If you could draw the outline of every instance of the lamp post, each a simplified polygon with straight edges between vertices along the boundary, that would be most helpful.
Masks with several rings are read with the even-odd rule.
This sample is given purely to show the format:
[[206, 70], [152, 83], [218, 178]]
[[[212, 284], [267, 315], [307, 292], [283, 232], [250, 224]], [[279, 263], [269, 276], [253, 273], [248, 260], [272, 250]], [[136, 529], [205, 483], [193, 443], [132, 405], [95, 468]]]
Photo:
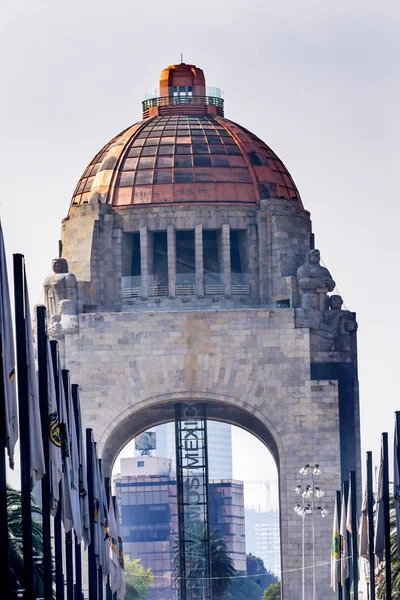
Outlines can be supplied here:
[[296, 504], [294, 511], [303, 519], [302, 526], [302, 600], [306, 600], [305, 591], [305, 520], [308, 515], [311, 515], [312, 543], [312, 561], [313, 583], [313, 600], [317, 600], [316, 586], [315, 557], [315, 521], [314, 517], [316, 509], [320, 514], [323, 519], [330, 513], [317, 502], [326, 494], [321, 488], [315, 484], [315, 478], [321, 474], [319, 464], [312, 465], [307, 464], [298, 471], [304, 477], [311, 473], [311, 482], [304, 485], [297, 485], [294, 492], [301, 497], [301, 503]]

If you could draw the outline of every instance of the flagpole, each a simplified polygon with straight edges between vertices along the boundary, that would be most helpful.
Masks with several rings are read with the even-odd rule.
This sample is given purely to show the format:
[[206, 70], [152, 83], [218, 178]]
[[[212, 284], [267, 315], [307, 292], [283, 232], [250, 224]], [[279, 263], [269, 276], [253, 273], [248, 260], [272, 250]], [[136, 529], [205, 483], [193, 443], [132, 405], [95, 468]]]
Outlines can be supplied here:
[[[75, 574], [76, 578], [75, 595], [76, 600], [81, 600], [82, 596], [82, 567], [81, 544], [79, 545], [76, 533], [74, 537], [75, 549]], [[81, 448], [80, 450], [81, 437], [78, 433], [78, 425], [80, 421], [79, 416], [80, 411], [80, 407], [78, 397], [78, 384], [72, 384], [72, 393], [73, 405], [75, 417], [75, 423], [77, 430], [77, 435], [78, 455], [80, 455]]]
[[353, 582], [353, 586], [354, 598], [358, 600], [358, 583], [359, 579], [358, 564], [358, 537], [357, 514], [357, 510], [356, 481], [356, 472], [351, 470], [350, 474], [351, 496], [351, 518], [352, 530], [351, 534], [352, 538]]
[[24, 258], [22, 254], [13, 254], [14, 278], [15, 310], [16, 338], [18, 385], [18, 397], [19, 419], [21, 464], [21, 493], [22, 515], [22, 533], [23, 543], [25, 600], [34, 600], [34, 582], [32, 536], [32, 525], [30, 477], [30, 435], [29, 412], [27, 347], [25, 316], [24, 287]]
[[396, 486], [400, 485], [400, 417], [400, 411], [395, 411], [395, 424], [396, 432], [394, 464], [394, 494], [395, 512], [396, 518], [397, 540], [397, 556], [400, 557], [400, 508], [399, 504], [400, 500], [400, 489]]
[[[111, 498], [113, 505], [114, 513], [117, 521], [116, 508], [116, 496], [112, 496]], [[117, 600], [117, 592], [116, 592], [111, 596], [111, 600]], [[117, 525], [117, 532], [119, 527], [119, 522]], [[119, 545], [118, 546], [118, 554], [119, 552]], [[119, 544], [119, 540], [118, 543]]]
[[[55, 557], [55, 568], [56, 596], [57, 600], [64, 600], [64, 581], [63, 564], [62, 541], [62, 529], [61, 525], [62, 505], [62, 491], [61, 480], [59, 486], [59, 501], [56, 514], [54, 520]], [[58, 369], [58, 343], [54, 340], [50, 342], [55, 388], [58, 414], [60, 415], [60, 395]]]
[[373, 493], [373, 477], [372, 456], [372, 452], [368, 450], [367, 455], [367, 494], [368, 516], [368, 526], [369, 548], [369, 557], [370, 579], [370, 600], [376, 600], [375, 579], [375, 567], [374, 544], [374, 532]]
[[388, 433], [382, 433], [383, 457], [383, 488], [385, 531], [385, 572], [386, 594], [386, 598], [392, 598], [392, 585], [391, 562], [390, 526], [390, 509], [389, 486], [389, 468], [388, 445]]
[[[7, 502], [6, 458], [6, 412], [5, 405], [6, 399], [5, 394], [4, 375], [3, 364], [1, 364], [0, 373], [0, 423], [4, 423], [0, 430], [0, 514], [4, 516], [0, 520], [0, 538], [4, 541], [0, 546], [0, 579], [4, 585], [3, 591], [6, 597], [11, 597], [11, 589], [9, 576], [10, 572], [9, 567], [9, 547], [8, 526], [7, 513], [8, 515]], [[3, 357], [2, 336], [0, 332], [0, 356]]]
[[[337, 508], [338, 522], [339, 544], [339, 552], [340, 558], [339, 560], [341, 561], [340, 539], [340, 529], [341, 507], [341, 491], [336, 491], [336, 500]], [[341, 584], [341, 581], [339, 581], [338, 588], [338, 600], [343, 600], [343, 592]], [[340, 571], [341, 573], [341, 568]]]
[[[66, 565], [66, 588], [68, 600], [73, 598], [74, 584], [73, 557], [72, 530], [65, 534], [65, 543]], [[70, 391], [69, 386], [69, 371], [62, 368], [62, 378], [64, 389], [65, 398], [68, 399]], [[69, 413], [69, 403], [67, 399], [66, 403], [66, 407], [68, 422], [68, 427], [71, 420]], [[69, 439], [67, 443], [71, 443]], [[70, 429], [70, 436], [72, 436]]]
[[97, 580], [96, 565], [95, 546], [94, 542], [95, 538], [94, 527], [94, 503], [93, 480], [93, 440], [92, 429], [86, 428], [86, 452], [87, 470], [88, 490], [89, 510], [90, 532], [90, 536], [91, 542], [88, 548], [88, 558], [89, 600], [98, 600], [97, 595]]
[[[98, 570], [98, 596], [99, 600], [103, 600], [104, 585], [103, 584], [103, 566], [107, 566], [102, 564], [101, 564]], [[100, 478], [100, 485], [104, 490], [104, 481], [102, 471], [102, 460], [98, 459]], [[102, 545], [104, 545], [104, 540], [101, 541]], [[100, 511], [102, 510], [100, 504]], [[101, 519], [99, 516], [100, 520], [100, 524], [101, 523]]]
[[[110, 479], [111, 478], [108, 477], [104, 478], [106, 495], [107, 506], [109, 507], [110, 505]], [[110, 575], [107, 576], [106, 591], [106, 600], [112, 600], [112, 594], [110, 584]]]
[[[344, 502], [346, 509], [348, 504], [349, 485], [349, 481], [343, 481], [343, 485], [342, 502]], [[344, 596], [345, 600], [350, 600], [350, 590], [351, 586], [350, 581], [350, 576], [348, 576], [343, 587], [345, 592]], [[348, 549], [348, 542], [349, 534], [345, 528], [346, 535], [347, 547]], [[347, 556], [347, 567], [349, 573], [349, 559]]]
[[52, 558], [50, 512], [50, 471], [49, 448], [49, 440], [48, 379], [46, 323], [46, 308], [43, 306], [38, 306], [36, 310], [37, 314], [37, 341], [39, 393], [42, 435], [45, 465], [45, 474], [41, 481], [42, 499], [42, 524], [43, 546], [43, 567], [44, 595], [47, 600], [52, 600]]

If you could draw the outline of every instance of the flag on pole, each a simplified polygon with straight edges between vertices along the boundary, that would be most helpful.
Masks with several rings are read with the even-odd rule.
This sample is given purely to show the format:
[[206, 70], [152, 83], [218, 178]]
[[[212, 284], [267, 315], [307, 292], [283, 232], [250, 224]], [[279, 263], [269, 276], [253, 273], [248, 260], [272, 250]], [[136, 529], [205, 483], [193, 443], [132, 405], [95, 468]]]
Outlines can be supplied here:
[[119, 560], [118, 533], [115, 516], [113, 498], [111, 496], [110, 498], [108, 515], [109, 515], [108, 521], [109, 523], [109, 548], [110, 570], [110, 587], [113, 594], [119, 590], [120, 586], [120, 572], [121, 570]]
[[337, 497], [335, 500], [334, 514], [333, 527], [332, 537], [331, 552], [331, 586], [334, 591], [337, 591], [337, 586], [340, 581], [340, 544], [339, 521], [339, 516], [338, 512]]
[[61, 516], [64, 527], [66, 533], [69, 533], [73, 527], [74, 523], [71, 489], [71, 463], [69, 445], [69, 438], [70, 440], [67, 412], [67, 408], [61, 366], [59, 356], [58, 358], [59, 399], [60, 411], [60, 436], [62, 459], [63, 474], [61, 479], [62, 499], [62, 512]]
[[79, 396], [79, 389], [76, 385], [77, 419], [76, 419], [79, 456], [79, 485], [80, 507], [82, 532], [82, 536], [86, 549], [90, 541], [90, 519], [88, 495], [88, 488], [86, 464], [85, 449], [83, 435], [82, 423]]
[[118, 505], [117, 500], [115, 503], [115, 517], [116, 525], [118, 536], [118, 553], [120, 568], [120, 586], [117, 592], [117, 596], [118, 600], [124, 600], [125, 594], [126, 594], [125, 573], [124, 557], [123, 548], [123, 544], [120, 529], [120, 517]]
[[400, 450], [400, 442], [398, 434], [400, 427], [400, 412], [396, 412], [396, 416], [394, 438], [394, 489], [395, 509], [396, 519], [397, 541], [397, 550], [398, 556], [400, 559], [400, 474], [399, 470], [400, 466], [399, 456]]
[[351, 497], [352, 493], [351, 484], [351, 479], [349, 482], [349, 488], [348, 497], [347, 508], [346, 529], [349, 533], [352, 533], [352, 512]]
[[341, 556], [340, 579], [342, 587], [344, 587], [345, 583], [349, 576], [348, 554], [347, 531], [346, 527], [347, 519], [347, 509], [344, 494], [342, 494], [341, 512], [340, 525], [340, 542]]
[[375, 523], [375, 538], [374, 542], [375, 550], [375, 554], [380, 562], [383, 561], [385, 546], [385, 527], [384, 504], [383, 477], [383, 443], [381, 449], [381, 458], [378, 479], [378, 486], [376, 500]]
[[369, 560], [369, 533], [368, 510], [368, 497], [367, 486], [365, 486], [362, 505], [361, 510], [361, 514], [359, 530], [359, 556]]
[[102, 549], [103, 557], [102, 559], [103, 575], [106, 576], [109, 574], [110, 570], [109, 547], [109, 537], [108, 510], [106, 497], [104, 476], [102, 470], [102, 464], [99, 460], [99, 468], [101, 488], [100, 514], [100, 518], [103, 534], [103, 540]]
[[101, 527], [100, 510], [101, 497], [100, 480], [99, 464], [97, 456], [97, 450], [96, 443], [93, 441], [93, 450], [92, 454], [93, 460], [93, 495], [94, 527], [94, 550], [96, 558], [96, 565], [98, 569], [102, 564], [103, 553], [102, 551], [104, 532]]
[[14, 344], [11, 311], [4, 240], [0, 221], [0, 317], [1, 357], [3, 374], [4, 390], [5, 418], [5, 424], [6, 446], [9, 458], [10, 467], [14, 468], [14, 450], [16, 442], [18, 438], [18, 421], [15, 370], [15, 361]]
[[77, 538], [78, 544], [80, 544], [82, 539], [82, 532], [81, 515], [79, 489], [79, 461], [76, 424], [71, 389], [68, 377], [67, 394], [68, 416], [69, 450], [70, 462], [70, 485], [71, 491], [73, 527]]
[[54, 375], [50, 343], [47, 337], [47, 361], [48, 383], [48, 416], [49, 438], [49, 463], [50, 471], [49, 476], [51, 500], [50, 501], [50, 514], [54, 517], [57, 511], [60, 498], [59, 489], [59, 483], [63, 474], [62, 467], [60, 425], [57, 404]]
[[27, 355], [27, 367], [29, 414], [30, 440], [30, 481], [31, 489], [42, 479], [45, 474], [45, 464], [42, 436], [38, 383], [35, 360], [32, 325], [26, 277], [26, 273], [24, 270], [24, 296], [25, 324]]

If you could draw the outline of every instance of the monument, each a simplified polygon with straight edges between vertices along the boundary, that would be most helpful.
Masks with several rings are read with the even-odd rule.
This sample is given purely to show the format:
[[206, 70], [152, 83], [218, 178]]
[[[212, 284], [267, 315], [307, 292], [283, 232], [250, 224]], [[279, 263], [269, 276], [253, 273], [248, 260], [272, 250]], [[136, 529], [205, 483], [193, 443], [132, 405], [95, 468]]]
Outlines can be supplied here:
[[[314, 245], [310, 217], [290, 174], [276, 154], [254, 134], [224, 117], [224, 101], [219, 97], [207, 96], [203, 71], [194, 65], [180, 64], [169, 67], [161, 73], [159, 97], [143, 101], [143, 119], [123, 131], [104, 146], [86, 168], [76, 188], [67, 215], [62, 224], [61, 258], [53, 262], [53, 274], [45, 280], [45, 295], [52, 335], [61, 340], [61, 353], [75, 381], [79, 382], [84, 425], [94, 430], [105, 473], [109, 472], [118, 453], [129, 440], [156, 425], [174, 420], [176, 404], [205, 403], [208, 419], [224, 421], [247, 429], [267, 445], [276, 460], [280, 490], [280, 530], [283, 597], [287, 600], [300, 600], [302, 572], [301, 540], [302, 520], [294, 511], [294, 490], [301, 481], [300, 468], [318, 463], [323, 474], [325, 507], [331, 514], [315, 523], [315, 548], [306, 537], [305, 562], [311, 566], [313, 551], [318, 567], [315, 572], [318, 600], [333, 600], [329, 569], [334, 494], [350, 470], [360, 471], [360, 449], [356, 330], [355, 314], [342, 309], [342, 299], [334, 291], [335, 283]], [[305, 570], [306, 590], [311, 590], [312, 569]]]

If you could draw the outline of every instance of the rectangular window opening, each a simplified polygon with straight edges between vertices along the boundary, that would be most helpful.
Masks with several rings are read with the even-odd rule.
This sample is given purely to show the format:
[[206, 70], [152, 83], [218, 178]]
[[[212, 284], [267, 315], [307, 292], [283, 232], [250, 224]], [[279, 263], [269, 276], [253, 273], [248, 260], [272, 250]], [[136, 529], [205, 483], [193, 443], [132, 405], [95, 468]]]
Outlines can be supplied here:
[[153, 266], [153, 281], [151, 285], [153, 289], [152, 295], [168, 295], [168, 261], [167, 238], [167, 231], [162, 231], [160, 232], [154, 232], [153, 241], [154, 239]]
[[176, 295], [188, 295], [196, 293], [196, 278], [195, 255], [195, 243], [194, 230], [190, 230], [186, 231], [176, 231]]
[[223, 276], [220, 270], [219, 247], [219, 241], [217, 231], [213, 230], [203, 230], [203, 263], [204, 277], [205, 293], [219, 295], [223, 293]]

